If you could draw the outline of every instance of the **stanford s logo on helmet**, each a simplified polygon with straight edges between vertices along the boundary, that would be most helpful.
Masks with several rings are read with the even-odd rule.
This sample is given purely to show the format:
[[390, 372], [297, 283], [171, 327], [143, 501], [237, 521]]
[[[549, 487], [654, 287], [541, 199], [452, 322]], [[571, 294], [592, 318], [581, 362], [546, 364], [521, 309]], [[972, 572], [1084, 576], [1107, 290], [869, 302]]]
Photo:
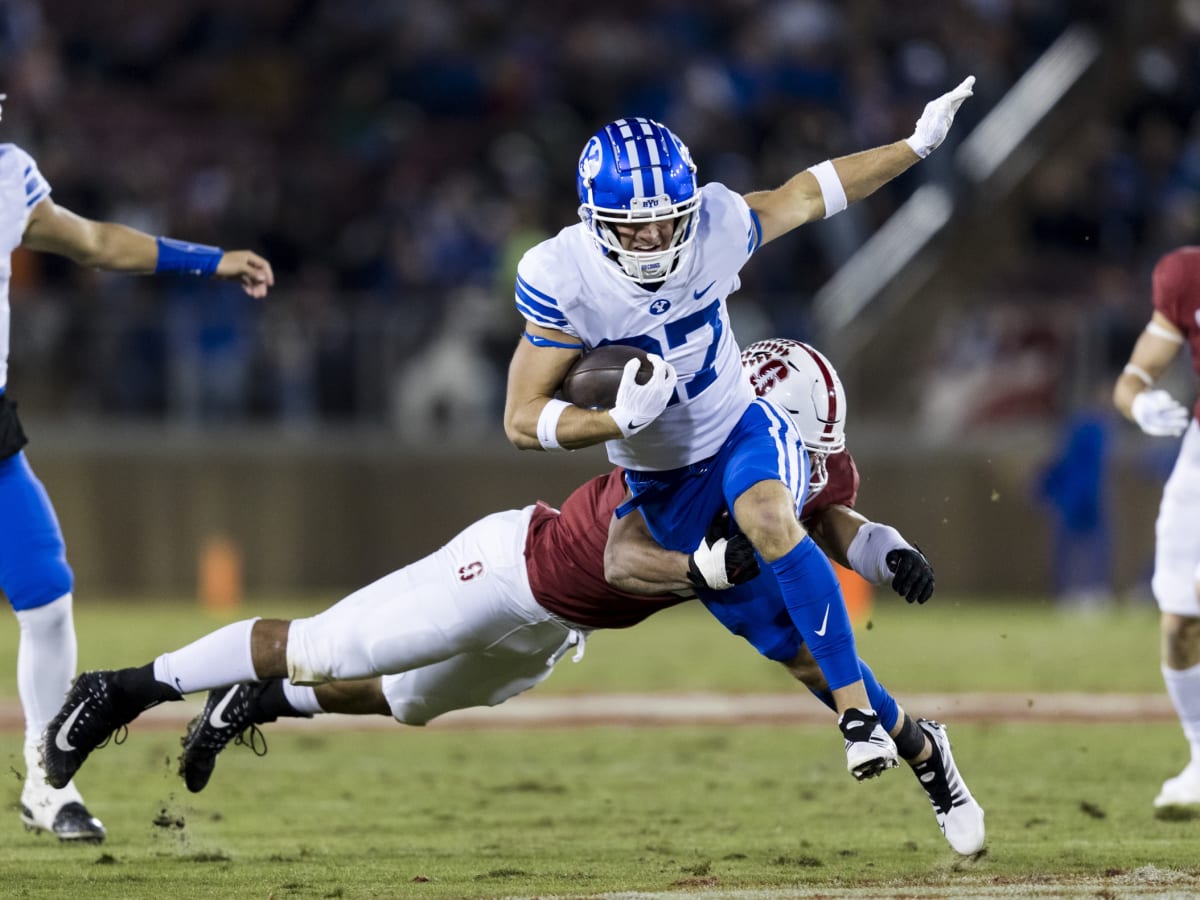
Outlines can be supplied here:
[[[589, 139], [580, 156], [577, 177], [580, 217], [598, 248], [615, 259], [622, 274], [638, 283], [662, 281], [677, 267], [695, 236], [695, 221], [699, 200], [694, 164], [685, 145], [667, 127], [646, 118], [631, 118], [612, 121]], [[635, 224], [676, 219], [670, 246], [665, 251], [644, 252], [623, 249], [613, 226], [617, 224]]]
[[743, 349], [741, 360], [758, 397], [769, 395], [772, 402], [786, 410], [799, 429], [811, 462], [810, 496], [815, 496], [829, 481], [825, 463], [826, 457], [845, 449], [846, 402], [844, 389], [835, 369], [826, 357], [808, 344], [788, 339], [774, 339], [754, 343]]

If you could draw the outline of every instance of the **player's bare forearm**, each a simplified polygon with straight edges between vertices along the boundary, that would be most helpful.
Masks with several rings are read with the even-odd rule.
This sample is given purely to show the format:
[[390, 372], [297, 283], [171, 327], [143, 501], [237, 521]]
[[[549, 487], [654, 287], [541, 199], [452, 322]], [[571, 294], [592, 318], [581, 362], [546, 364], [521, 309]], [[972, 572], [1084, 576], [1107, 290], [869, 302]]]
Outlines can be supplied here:
[[[545, 449], [539, 437], [539, 421], [545, 408], [557, 392], [567, 371], [580, 354], [580, 350], [549, 346], [535, 346], [524, 336], [518, 342], [509, 368], [504, 419], [505, 433], [517, 449]], [[615, 421], [606, 411], [586, 409], [570, 405], [561, 412], [554, 429], [558, 444], [565, 449], [578, 449], [623, 437]], [[527, 332], [566, 345], [575, 339], [560, 332], [528, 326]]]
[[640, 512], [635, 511], [623, 518], [612, 517], [604, 558], [605, 580], [615, 588], [631, 593], [646, 595], [656, 595], [668, 593], [692, 592], [688, 576], [688, 554], [666, 550], [657, 543], [649, 533]]
[[1132, 406], [1135, 397], [1152, 386], [1174, 360], [1183, 346], [1183, 337], [1171, 322], [1157, 310], [1136, 342], [1128, 362], [1114, 384], [1113, 403], [1117, 410], [1130, 421], [1134, 421]]
[[[745, 196], [745, 200], [758, 216], [764, 244], [806, 223], [820, 219], [826, 215], [825, 201], [816, 177], [807, 169], [798, 173], [776, 190], [751, 193]], [[904, 140], [891, 144], [834, 159], [832, 163], [844, 190], [847, 202], [852, 203], [868, 196], [918, 162], [919, 158]]]
[[851, 508], [841, 505], [832, 505], [822, 509], [814, 515], [804, 520], [803, 525], [818, 546], [827, 557], [846, 568], [851, 568], [848, 556], [848, 550], [859, 530], [868, 520]]
[[864, 199], [920, 161], [917, 155], [904, 140], [887, 145], [831, 160], [841, 181], [849, 203]]

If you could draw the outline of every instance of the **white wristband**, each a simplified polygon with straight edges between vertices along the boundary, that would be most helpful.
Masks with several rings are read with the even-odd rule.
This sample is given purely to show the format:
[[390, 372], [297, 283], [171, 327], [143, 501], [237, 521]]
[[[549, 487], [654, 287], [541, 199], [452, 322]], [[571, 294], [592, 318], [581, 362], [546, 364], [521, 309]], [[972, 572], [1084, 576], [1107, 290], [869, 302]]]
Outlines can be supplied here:
[[868, 581], [876, 585], [885, 583], [891, 579], [893, 574], [886, 564], [886, 555], [894, 549], [912, 549], [895, 528], [880, 523], [868, 522], [861, 526], [847, 549], [847, 557], [852, 569]]
[[1134, 376], [1140, 380], [1148, 387], [1153, 386], [1154, 379], [1142, 368], [1131, 363], [1124, 365], [1123, 372]]
[[563, 449], [559, 443], [556, 436], [558, 422], [564, 410], [572, 404], [560, 399], [550, 399], [544, 407], [539, 417], [537, 425], [538, 439], [541, 446], [548, 451]]
[[846, 194], [842, 183], [831, 160], [827, 160], [807, 169], [816, 179], [821, 191], [825, 207], [825, 219], [846, 209], [848, 205]]
[[1183, 343], [1184, 339], [1182, 335], [1166, 328], [1155, 321], [1151, 321], [1147, 325], [1144, 330], [1148, 333], [1175, 343]]

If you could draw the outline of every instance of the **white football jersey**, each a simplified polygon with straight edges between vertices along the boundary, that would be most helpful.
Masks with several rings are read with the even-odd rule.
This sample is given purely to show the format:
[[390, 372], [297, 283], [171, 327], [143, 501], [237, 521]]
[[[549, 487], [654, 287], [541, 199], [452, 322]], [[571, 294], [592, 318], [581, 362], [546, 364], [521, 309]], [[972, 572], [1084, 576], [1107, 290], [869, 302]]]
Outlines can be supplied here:
[[12, 144], [0, 144], [0, 390], [6, 386], [10, 336], [9, 284], [11, 277], [11, 253], [20, 245], [31, 210], [50, 193], [50, 187], [38, 169], [36, 163], [25, 151]]
[[581, 222], [530, 249], [522, 258], [517, 269], [516, 307], [529, 322], [576, 336], [589, 350], [610, 343], [632, 344], [662, 356], [674, 366], [679, 377], [675, 397], [660, 418], [629, 439], [610, 441], [606, 447], [612, 463], [636, 470], [670, 470], [714, 456], [755, 396], [741, 365], [739, 348], [730, 328], [726, 298], [740, 286], [739, 272], [759, 244], [761, 235], [757, 219], [741, 196], [716, 182], [702, 186], [696, 236], [682, 264], [653, 292], [623, 277], [597, 247]]

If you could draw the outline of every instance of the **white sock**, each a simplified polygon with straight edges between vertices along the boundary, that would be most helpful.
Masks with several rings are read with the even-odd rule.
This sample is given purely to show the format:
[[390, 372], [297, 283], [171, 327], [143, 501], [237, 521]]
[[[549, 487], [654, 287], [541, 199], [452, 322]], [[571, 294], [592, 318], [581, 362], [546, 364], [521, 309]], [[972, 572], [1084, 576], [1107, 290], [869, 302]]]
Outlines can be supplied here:
[[77, 660], [77, 646], [73, 623], [73, 596], [68, 593], [46, 605], [32, 609], [15, 611], [20, 630], [17, 664], [17, 685], [26, 723], [25, 746], [36, 748], [47, 724], [61, 706], [76, 672]]
[[183, 694], [210, 690], [244, 682], [259, 681], [253, 665], [251, 641], [251, 632], [257, 617], [227, 625], [175, 651], [163, 654], [154, 660], [154, 675], [157, 680], [175, 688]]
[[324, 712], [316, 698], [315, 687], [311, 685], [294, 685], [287, 679], [283, 680], [283, 690], [285, 698], [297, 712], [311, 715], [320, 714]]
[[1162, 672], [1167, 691], [1178, 714], [1184, 734], [1190, 745], [1193, 764], [1200, 765], [1200, 664], [1181, 671], [1171, 669], [1163, 665]]

